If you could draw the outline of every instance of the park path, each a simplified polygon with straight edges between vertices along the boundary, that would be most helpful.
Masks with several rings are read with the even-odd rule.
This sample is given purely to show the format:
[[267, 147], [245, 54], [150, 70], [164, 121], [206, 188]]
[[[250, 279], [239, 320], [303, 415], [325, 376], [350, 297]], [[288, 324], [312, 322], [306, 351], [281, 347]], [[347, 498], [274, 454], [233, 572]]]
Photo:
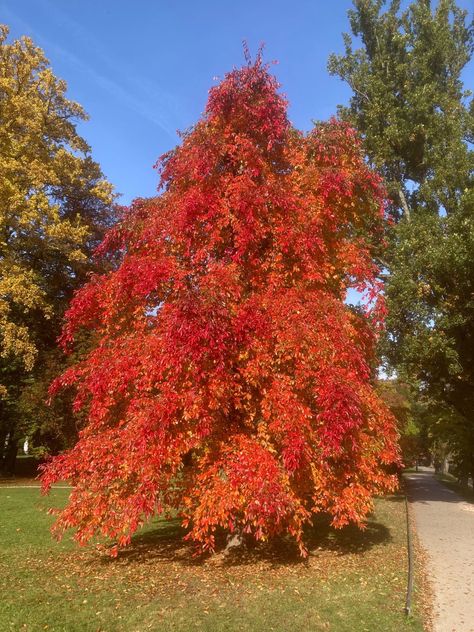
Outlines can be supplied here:
[[434, 600], [434, 632], [474, 632], [474, 505], [466, 502], [457, 494], [435, 479], [432, 468], [420, 468], [420, 472], [407, 474], [408, 496], [419, 540], [428, 555], [428, 573], [433, 586]]

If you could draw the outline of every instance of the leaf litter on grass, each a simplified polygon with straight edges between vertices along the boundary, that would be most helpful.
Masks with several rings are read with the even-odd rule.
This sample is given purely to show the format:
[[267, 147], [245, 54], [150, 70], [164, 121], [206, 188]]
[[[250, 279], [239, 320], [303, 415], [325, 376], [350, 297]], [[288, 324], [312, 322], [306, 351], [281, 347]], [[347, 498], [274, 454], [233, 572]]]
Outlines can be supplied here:
[[[314, 629], [323, 629], [322, 624], [332, 616], [341, 617], [338, 610], [371, 601], [379, 608], [394, 612], [396, 617], [403, 610], [406, 566], [406, 553], [400, 505], [385, 499], [377, 503], [377, 512], [371, 518], [367, 531], [363, 533], [349, 529], [334, 533], [322, 521], [308, 537], [312, 543], [310, 556], [304, 562], [286, 540], [234, 552], [226, 556], [219, 554], [198, 559], [192, 557], [192, 551], [181, 539], [182, 534], [176, 524], [171, 530], [160, 522], [151, 525], [134, 539], [131, 545], [114, 560], [91, 548], [51, 547], [43, 552], [33, 549], [17, 563], [23, 568], [12, 587], [20, 600], [26, 601], [36, 578], [47, 578], [48, 590], [72, 605], [76, 604], [101, 621], [110, 609], [127, 620], [127, 609], [131, 608], [146, 629], [151, 611], [166, 621], [174, 621], [180, 611], [187, 613], [192, 603], [206, 620], [225, 620], [233, 616], [246, 617], [258, 610], [262, 617], [265, 603], [277, 608], [284, 603], [299, 621], [306, 611]], [[334, 615], [325, 614], [327, 607]]]

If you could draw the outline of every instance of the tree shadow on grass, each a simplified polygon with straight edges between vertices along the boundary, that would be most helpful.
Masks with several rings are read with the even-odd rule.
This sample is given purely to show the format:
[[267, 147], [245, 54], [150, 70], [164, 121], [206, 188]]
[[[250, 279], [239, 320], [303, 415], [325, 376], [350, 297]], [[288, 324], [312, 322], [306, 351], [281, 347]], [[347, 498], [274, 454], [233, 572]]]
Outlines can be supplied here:
[[415, 502], [425, 504], [439, 502], [457, 504], [465, 502], [474, 502], [474, 492], [466, 488], [461, 487], [457, 482], [440, 475], [435, 475], [430, 471], [423, 471], [407, 474], [404, 478], [406, 488], [407, 496], [410, 502]]
[[[220, 565], [226, 567], [251, 565], [264, 562], [273, 566], [306, 564], [306, 560], [300, 554], [294, 541], [287, 537], [278, 537], [267, 543], [259, 543], [249, 540], [241, 546], [224, 553], [226, 540], [224, 532], [216, 535], [216, 552], [215, 556], [205, 555], [196, 556], [194, 545], [184, 540], [186, 530], [181, 527], [178, 519], [168, 520], [160, 520], [132, 538], [131, 546], [119, 552], [119, 559], [123, 563], [177, 562], [185, 566], [200, 566], [214, 560], [218, 560]], [[362, 530], [353, 524], [338, 530], [331, 527], [329, 517], [322, 515], [315, 517], [313, 525], [305, 529], [304, 541], [310, 556], [321, 556], [329, 553], [336, 556], [361, 554], [378, 545], [390, 543], [392, 539], [389, 528], [372, 517], [368, 520], [366, 529]], [[114, 563], [112, 559], [106, 557], [102, 559], [104, 564]]]
[[439, 475], [438, 479], [442, 484], [462, 498], [462, 500], [468, 503], [474, 504], [474, 490], [466, 486], [461, 485], [457, 480], [453, 480]]

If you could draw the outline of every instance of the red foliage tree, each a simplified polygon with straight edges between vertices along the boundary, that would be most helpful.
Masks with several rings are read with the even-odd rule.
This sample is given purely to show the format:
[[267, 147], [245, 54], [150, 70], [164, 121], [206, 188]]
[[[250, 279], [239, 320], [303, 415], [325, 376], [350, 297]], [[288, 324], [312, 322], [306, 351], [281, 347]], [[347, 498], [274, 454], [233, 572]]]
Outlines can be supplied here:
[[334, 120], [305, 135], [295, 130], [287, 119], [285, 99], [278, 93], [278, 85], [259, 58], [255, 63], [229, 73], [220, 85], [211, 89], [204, 117], [182, 137], [181, 145], [158, 160], [162, 191], [155, 199], [135, 201], [118, 226], [111, 230], [100, 249], [102, 256], [120, 257], [121, 263], [111, 272], [93, 277], [76, 295], [67, 314], [61, 342], [68, 349], [82, 329], [91, 330], [95, 346], [53, 384], [51, 391], [73, 384], [77, 391], [75, 407], [87, 409], [88, 419], [76, 447], [49, 462], [42, 477], [45, 490], [58, 479], [69, 479], [74, 487], [68, 504], [56, 520], [57, 533], [74, 526], [79, 543], [101, 533], [124, 545], [146, 518], [174, 508], [201, 550], [214, 549], [216, 529], [247, 533], [262, 541], [281, 532], [293, 535], [303, 554], [302, 529], [314, 513], [328, 511], [336, 528], [351, 521], [361, 525], [370, 508], [373, 494], [393, 489], [395, 481], [385, 467], [398, 461], [395, 424], [390, 413], [374, 391], [371, 380], [376, 330], [374, 309], [363, 315], [343, 303], [348, 287], [365, 288], [373, 300], [378, 295], [374, 249], [382, 241], [383, 193], [378, 177], [365, 165], [353, 130]]

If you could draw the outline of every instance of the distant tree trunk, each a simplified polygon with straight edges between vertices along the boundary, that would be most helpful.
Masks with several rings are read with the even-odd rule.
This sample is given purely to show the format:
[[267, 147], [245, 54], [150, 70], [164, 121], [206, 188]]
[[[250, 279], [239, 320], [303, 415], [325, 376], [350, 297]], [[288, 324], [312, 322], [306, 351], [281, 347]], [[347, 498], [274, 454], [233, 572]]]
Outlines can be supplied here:
[[3, 451], [3, 458], [0, 467], [0, 469], [4, 475], [13, 476], [15, 471], [16, 458], [18, 449], [18, 442], [11, 432], [9, 433], [7, 443]]
[[442, 459], [441, 466], [441, 472], [444, 476], [445, 475], [448, 473], [449, 469], [449, 463], [447, 458], [446, 457]]
[[0, 430], [0, 472], [2, 468], [5, 452], [5, 448], [7, 436], [7, 431], [5, 430]]

